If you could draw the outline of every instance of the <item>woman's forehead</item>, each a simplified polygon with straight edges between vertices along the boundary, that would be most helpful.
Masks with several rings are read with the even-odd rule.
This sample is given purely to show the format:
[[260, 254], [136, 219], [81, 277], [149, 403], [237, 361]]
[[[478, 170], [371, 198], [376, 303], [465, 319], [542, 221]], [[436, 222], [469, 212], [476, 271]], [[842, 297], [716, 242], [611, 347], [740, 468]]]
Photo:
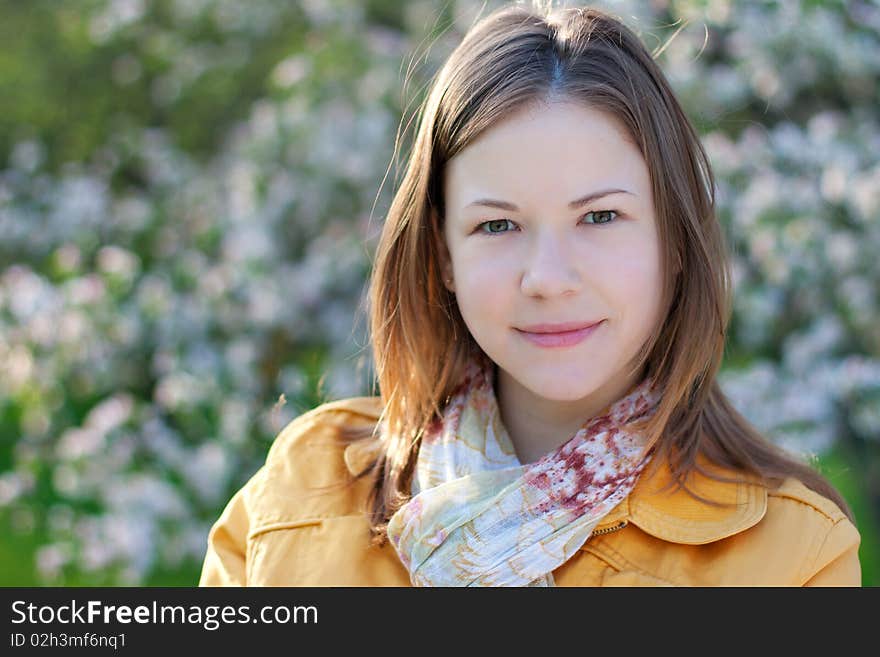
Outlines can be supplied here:
[[637, 196], [644, 194], [650, 183], [646, 165], [641, 153], [627, 137], [621, 125], [605, 113], [579, 105], [559, 104], [542, 109], [518, 112], [490, 127], [447, 163], [444, 184], [448, 202], [460, 211], [479, 199], [488, 198], [504, 200], [516, 204], [516, 197], [532, 194], [551, 194], [565, 204], [597, 190], [624, 189]]

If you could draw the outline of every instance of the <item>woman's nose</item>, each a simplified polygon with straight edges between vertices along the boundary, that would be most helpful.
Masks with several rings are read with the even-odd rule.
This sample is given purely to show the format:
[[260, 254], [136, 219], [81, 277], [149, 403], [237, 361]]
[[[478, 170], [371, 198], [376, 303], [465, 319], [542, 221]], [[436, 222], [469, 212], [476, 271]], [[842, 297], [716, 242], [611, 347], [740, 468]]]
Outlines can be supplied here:
[[521, 285], [523, 293], [532, 296], [550, 297], [576, 291], [582, 285], [575, 254], [566, 243], [566, 238], [552, 235], [544, 235], [536, 239], [526, 260]]

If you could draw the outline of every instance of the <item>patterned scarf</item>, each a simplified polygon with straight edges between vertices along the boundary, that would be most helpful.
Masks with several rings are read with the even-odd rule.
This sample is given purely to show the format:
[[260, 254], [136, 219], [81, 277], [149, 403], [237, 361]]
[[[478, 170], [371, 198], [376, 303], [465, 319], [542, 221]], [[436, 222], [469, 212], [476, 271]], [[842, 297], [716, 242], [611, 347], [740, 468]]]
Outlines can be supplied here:
[[469, 363], [464, 380], [447, 404], [442, 417], [423, 435], [412, 486], [413, 497], [390, 517], [388, 535], [415, 586], [555, 586], [552, 571], [571, 557], [588, 540], [599, 521], [629, 494], [652, 454], [643, 454], [646, 444], [642, 435], [627, 431], [627, 423], [655, 412], [659, 397], [647, 378], [610, 406], [605, 414], [588, 420], [568, 441], [533, 464], [521, 465], [501, 420], [492, 384], [494, 363], [482, 354]]

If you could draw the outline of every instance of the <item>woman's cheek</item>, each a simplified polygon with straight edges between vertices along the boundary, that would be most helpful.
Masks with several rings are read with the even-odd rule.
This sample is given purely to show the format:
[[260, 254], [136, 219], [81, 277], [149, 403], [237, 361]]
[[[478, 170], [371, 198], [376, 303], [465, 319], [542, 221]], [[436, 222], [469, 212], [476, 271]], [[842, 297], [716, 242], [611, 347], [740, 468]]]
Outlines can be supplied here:
[[641, 333], [652, 331], [657, 319], [662, 289], [662, 281], [659, 263], [659, 255], [648, 248], [621, 263], [619, 280], [618, 295], [621, 300], [625, 299], [624, 305], [630, 315], [642, 326], [637, 330]]

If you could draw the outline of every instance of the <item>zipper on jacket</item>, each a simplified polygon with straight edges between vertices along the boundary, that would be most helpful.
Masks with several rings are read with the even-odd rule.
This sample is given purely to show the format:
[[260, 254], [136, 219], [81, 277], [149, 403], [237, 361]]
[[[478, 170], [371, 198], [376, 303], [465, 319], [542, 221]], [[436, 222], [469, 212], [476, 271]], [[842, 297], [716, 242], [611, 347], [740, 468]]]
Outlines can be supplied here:
[[621, 529], [627, 525], [629, 521], [623, 520], [615, 525], [605, 528], [597, 530], [594, 530], [591, 536], [601, 535], [609, 533]]

